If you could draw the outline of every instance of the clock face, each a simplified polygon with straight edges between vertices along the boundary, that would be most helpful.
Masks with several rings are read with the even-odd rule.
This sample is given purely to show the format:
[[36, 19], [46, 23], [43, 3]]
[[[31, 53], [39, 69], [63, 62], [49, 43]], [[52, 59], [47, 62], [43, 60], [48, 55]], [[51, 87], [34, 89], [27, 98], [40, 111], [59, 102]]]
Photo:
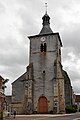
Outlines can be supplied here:
[[46, 40], [45, 37], [41, 37], [41, 41], [44, 42]]

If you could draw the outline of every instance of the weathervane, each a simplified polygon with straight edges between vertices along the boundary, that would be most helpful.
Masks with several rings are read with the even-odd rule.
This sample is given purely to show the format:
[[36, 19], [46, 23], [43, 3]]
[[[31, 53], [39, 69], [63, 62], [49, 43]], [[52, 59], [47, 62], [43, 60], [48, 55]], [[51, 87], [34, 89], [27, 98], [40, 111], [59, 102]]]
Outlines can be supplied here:
[[45, 3], [45, 8], [46, 12], [45, 12], [47, 15], [47, 3]]

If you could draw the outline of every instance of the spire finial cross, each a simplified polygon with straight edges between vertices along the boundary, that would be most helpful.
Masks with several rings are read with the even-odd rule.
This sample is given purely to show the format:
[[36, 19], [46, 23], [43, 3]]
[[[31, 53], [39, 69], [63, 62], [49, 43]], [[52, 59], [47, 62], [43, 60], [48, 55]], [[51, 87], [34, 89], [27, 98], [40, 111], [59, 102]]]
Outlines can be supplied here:
[[45, 7], [46, 13], [47, 15], [47, 3], [45, 3]]

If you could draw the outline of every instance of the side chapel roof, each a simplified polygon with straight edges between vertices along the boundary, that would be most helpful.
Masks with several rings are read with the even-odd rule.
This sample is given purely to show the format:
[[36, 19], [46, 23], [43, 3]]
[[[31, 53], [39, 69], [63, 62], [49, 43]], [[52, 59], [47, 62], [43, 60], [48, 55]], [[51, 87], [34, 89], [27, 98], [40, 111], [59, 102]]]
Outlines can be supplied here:
[[22, 81], [26, 80], [26, 78], [27, 72], [24, 73], [12, 83], [13, 85], [16, 81], [20, 80], [18, 81]]

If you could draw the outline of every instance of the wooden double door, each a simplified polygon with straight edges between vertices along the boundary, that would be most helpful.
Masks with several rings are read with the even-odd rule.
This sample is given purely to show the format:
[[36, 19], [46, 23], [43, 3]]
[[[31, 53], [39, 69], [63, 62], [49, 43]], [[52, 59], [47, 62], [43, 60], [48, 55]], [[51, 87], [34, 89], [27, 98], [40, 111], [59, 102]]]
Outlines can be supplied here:
[[41, 96], [38, 101], [38, 113], [48, 113], [48, 102], [46, 97], [45, 96]]

